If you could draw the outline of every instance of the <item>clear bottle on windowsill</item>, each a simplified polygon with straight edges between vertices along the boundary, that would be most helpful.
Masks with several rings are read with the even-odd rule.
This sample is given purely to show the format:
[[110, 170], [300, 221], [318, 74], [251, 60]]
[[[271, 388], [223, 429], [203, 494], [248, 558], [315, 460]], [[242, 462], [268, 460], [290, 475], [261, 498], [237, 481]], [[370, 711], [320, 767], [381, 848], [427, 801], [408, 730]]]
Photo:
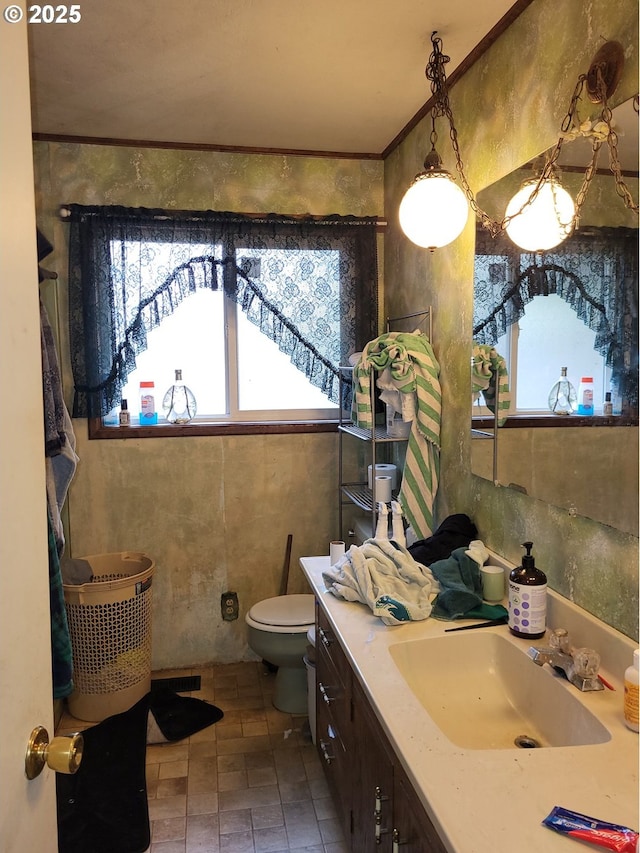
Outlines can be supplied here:
[[575, 388], [571, 382], [567, 379], [567, 367], [561, 367], [561, 375], [557, 382], [551, 388], [548, 399], [548, 405], [551, 412], [558, 415], [570, 415], [575, 411], [577, 404], [577, 396]]
[[195, 417], [197, 410], [197, 405], [195, 397], [193, 393], [184, 383], [182, 379], [182, 371], [176, 368], [175, 373], [175, 382], [168, 390], [163, 399], [162, 407], [165, 418], [169, 423], [176, 424], [184, 424], [189, 422]]
[[130, 413], [128, 409], [128, 404], [126, 399], [121, 399], [121, 406], [119, 416], [119, 425], [122, 427], [129, 427], [131, 422], [130, 419]]

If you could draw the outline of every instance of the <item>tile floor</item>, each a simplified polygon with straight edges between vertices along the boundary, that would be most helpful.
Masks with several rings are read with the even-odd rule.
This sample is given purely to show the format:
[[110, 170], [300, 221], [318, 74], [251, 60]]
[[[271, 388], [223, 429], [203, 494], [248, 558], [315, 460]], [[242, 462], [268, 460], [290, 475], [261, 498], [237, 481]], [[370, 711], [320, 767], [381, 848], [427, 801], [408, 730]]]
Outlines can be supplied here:
[[[188, 694], [213, 703], [224, 711], [223, 720], [180, 742], [147, 746], [147, 780], [151, 837], [150, 853], [302, 853], [348, 853], [316, 750], [311, 741], [307, 716], [289, 716], [275, 709], [271, 701], [274, 677], [261, 663], [242, 663], [157, 672], [153, 677], [201, 676], [201, 690]], [[60, 732], [83, 727], [65, 713], [56, 729]]]

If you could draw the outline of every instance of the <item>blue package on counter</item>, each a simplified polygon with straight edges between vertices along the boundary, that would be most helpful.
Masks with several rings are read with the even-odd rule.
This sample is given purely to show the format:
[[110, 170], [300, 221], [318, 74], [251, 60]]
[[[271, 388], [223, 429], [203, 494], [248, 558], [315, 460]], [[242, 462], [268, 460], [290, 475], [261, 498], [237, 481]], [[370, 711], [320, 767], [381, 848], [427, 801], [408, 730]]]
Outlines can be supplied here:
[[639, 847], [639, 833], [629, 828], [593, 818], [561, 807], [556, 806], [543, 821], [544, 825], [555, 831], [600, 847], [620, 853], [638, 853]]

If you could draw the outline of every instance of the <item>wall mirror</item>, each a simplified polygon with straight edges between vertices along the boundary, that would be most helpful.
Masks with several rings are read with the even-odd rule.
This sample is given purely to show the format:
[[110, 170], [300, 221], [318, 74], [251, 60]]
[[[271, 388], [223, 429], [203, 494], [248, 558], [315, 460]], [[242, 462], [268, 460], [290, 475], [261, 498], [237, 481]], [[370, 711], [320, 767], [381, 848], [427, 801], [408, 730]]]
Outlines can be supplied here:
[[[520, 326], [522, 337], [534, 335], [541, 355], [532, 366], [529, 378], [517, 361], [518, 348], [511, 352], [509, 371], [517, 370], [520, 383], [517, 405], [519, 409], [538, 409], [537, 418], [545, 416], [545, 425], [499, 429], [497, 441], [472, 440], [472, 472], [478, 476], [521, 491], [535, 498], [638, 537], [638, 449], [637, 404], [630, 417], [627, 409], [615, 422], [624, 426], [611, 427], [596, 416], [590, 426], [579, 426], [575, 417], [554, 418], [547, 406], [547, 396], [562, 366], [569, 366], [568, 374], [576, 388], [582, 375], [602, 368], [602, 359], [593, 348], [595, 336], [577, 316], [575, 308], [557, 294], [536, 296], [526, 307], [524, 316], [514, 329], [516, 342]], [[580, 231], [593, 228], [600, 234], [623, 233], [633, 242], [636, 260], [638, 217], [626, 209], [616, 194], [615, 181], [609, 169], [609, 153], [606, 145], [601, 149], [598, 173], [592, 183], [583, 210]], [[636, 201], [638, 196], [638, 116], [631, 100], [614, 110], [615, 127], [620, 131], [619, 154], [626, 181]], [[479, 194], [480, 205], [497, 218], [502, 215], [508, 201], [531, 172], [530, 166], [515, 171]], [[562, 154], [563, 182], [574, 197], [581, 184], [591, 149], [589, 140], [579, 139], [564, 145]], [[571, 338], [574, 324], [594, 336], [574, 364], [560, 363], [555, 347], [559, 340]], [[601, 413], [608, 375], [605, 370], [596, 395], [596, 413]], [[534, 402], [521, 404], [538, 380], [546, 392]], [[637, 264], [632, 289], [634, 322], [637, 326]], [[514, 344], [512, 334], [500, 340], [498, 349]], [[480, 233], [476, 250], [478, 258], [485, 237]], [[520, 423], [534, 423], [523, 414]], [[476, 280], [477, 305], [481, 282]], [[481, 413], [475, 406], [473, 416]]]

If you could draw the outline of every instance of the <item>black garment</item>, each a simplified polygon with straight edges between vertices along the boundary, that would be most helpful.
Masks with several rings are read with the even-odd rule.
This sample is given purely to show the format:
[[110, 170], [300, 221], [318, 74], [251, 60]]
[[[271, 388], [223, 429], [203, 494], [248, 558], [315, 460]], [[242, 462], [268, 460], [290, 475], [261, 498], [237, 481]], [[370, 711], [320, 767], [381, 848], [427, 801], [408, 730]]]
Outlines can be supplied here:
[[478, 532], [476, 526], [466, 514], [455, 514], [447, 517], [437, 529], [433, 535], [425, 539], [419, 540], [408, 547], [408, 551], [416, 561], [428, 567], [433, 562], [448, 558], [455, 549], [468, 546], [471, 541], [477, 538]]

